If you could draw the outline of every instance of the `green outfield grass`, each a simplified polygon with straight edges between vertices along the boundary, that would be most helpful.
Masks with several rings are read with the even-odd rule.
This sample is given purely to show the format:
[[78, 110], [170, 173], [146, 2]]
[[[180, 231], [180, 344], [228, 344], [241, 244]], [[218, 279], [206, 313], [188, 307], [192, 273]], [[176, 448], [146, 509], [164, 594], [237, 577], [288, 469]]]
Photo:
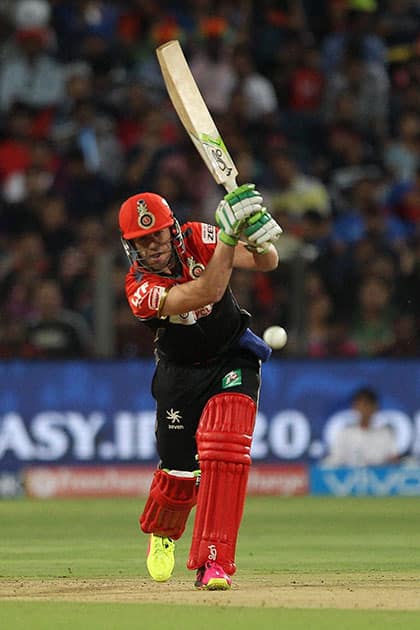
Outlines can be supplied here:
[[401, 627], [415, 630], [419, 629], [419, 614], [412, 612], [403, 612], [383, 611], [379, 612], [365, 611], [308, 610], [302, 609], [262, 609], [186, 606], [119, 604], [32, 603], [24, 602], [18, 605], [3, 601], [0, 607], [2, 622], [7, 629], [78, 630], [102, 629], [111, 630], [132, 629], [169, 630], [279, 630], [386, 630]]
[[[278, 588], [278, 602], [238, 608], [231, 594], [218, 593], [212, 603], [207, 592], [203, 606], [179, 599], [179, 605], [160, 601], [155, 589], [152, 603], [31, 601], [9, 600], [0, 602], [0, 627], [6, 630], [25, 628], [31, 630], [68, 628], [96, 630], [100, 628], [197, 629], [214, 627], [225, 628], [321, 628], [394, 628], [396, 624], [403, 624], [405, 628], [420, 628], [420, 610], [367, 610], [323, 608], [282, 608], [282, 588], [295, 585], [303, 591], [309, 586], [333, 588], [334, 584], [353, 585], [398, 581], [413, 589], [420, 585], [420, 502], [418, 498], [367, 499], [305, 498], [250, 498], [247, 502], [238, 548], [236, 583], [247, 582], [256, 591], [264, 592], [265, 579]], [[118, 499], [114, 500], [0, 501], [0, 585], [15, 579], [17, 596], [21, 580], [61, 580], [64, 585], [70, 580], [134, 580], [145, 581], [147, 577], [144, 561], [145, 537], [138, 531], [137, 516], [143, 504], [143, 500]], [[180, 580], [187, 589], [194, 576], [185, 568], [191, 522], [185, 536], [177, 545], [178, 560], [174, 582], [163, 585], [165, 594]]]

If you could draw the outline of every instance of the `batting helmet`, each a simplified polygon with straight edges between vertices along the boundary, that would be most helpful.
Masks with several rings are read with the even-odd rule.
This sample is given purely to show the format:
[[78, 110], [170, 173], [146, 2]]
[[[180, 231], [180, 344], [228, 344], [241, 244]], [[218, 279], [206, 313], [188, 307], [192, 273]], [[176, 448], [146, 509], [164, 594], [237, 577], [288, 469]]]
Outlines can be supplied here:
[[122, 237], [127, 240], [141, 237], [174, 225], [174, 216], [166, 200], [162, 197], [153, 193], [142, 193], [129, 197], [121, 206], [119, 216], [119, 223]]
[[121, 241], [128, 258], [131, 264], [136, 264], [139, 268], [151, 271], [144, 262], [134, 244], [133, 239], [143, 237], [166, 228], [170, 228], [173, 256], [181, 258], [185, 251], [183, 238], [180, 226], [166, 200], [162, 197], [154, 193], [142, 193], [130, 197], [121, 205], [119, 215], [119, 224], [121, 232]]

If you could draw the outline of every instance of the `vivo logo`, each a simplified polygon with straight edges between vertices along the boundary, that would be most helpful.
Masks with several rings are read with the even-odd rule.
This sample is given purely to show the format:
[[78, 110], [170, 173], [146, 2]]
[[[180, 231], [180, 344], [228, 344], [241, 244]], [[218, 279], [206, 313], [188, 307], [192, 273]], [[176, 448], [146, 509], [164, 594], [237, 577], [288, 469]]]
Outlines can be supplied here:
[[400, 495], [413, 496], [420, 495], [420, 468], [411, 469], [397, 468], [359, 468], [361, 469], [337, 470], [330, 470], [314, 469], [313, 486], [316, 494], [332, 494], [338, 496], [361, 495], [370, 495], [379, 496]]

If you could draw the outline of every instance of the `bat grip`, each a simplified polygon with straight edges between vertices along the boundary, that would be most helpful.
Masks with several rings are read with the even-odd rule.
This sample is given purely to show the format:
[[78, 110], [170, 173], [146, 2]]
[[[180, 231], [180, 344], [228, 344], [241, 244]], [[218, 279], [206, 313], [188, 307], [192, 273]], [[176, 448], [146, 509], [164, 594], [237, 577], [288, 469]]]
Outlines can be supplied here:
[[223, 184], [227, 192], [229, 193], [236, 189], [238, 186], [236, 179], [236, 176], [233, 176], [223, 182]]

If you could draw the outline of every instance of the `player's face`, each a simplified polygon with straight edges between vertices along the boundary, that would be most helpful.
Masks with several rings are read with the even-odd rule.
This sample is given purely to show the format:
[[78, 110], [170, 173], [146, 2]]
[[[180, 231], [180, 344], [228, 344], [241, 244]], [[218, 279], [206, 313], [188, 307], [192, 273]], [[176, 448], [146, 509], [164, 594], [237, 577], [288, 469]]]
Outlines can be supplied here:
[[155, 271], [162, 271], [167, 268], [172, 255], [172, 247], [170, 230], [168, 227], [161, 230], [154, 232], [149, 235], [139, 238], [133, 239], [136, 248], [144, 265]]

